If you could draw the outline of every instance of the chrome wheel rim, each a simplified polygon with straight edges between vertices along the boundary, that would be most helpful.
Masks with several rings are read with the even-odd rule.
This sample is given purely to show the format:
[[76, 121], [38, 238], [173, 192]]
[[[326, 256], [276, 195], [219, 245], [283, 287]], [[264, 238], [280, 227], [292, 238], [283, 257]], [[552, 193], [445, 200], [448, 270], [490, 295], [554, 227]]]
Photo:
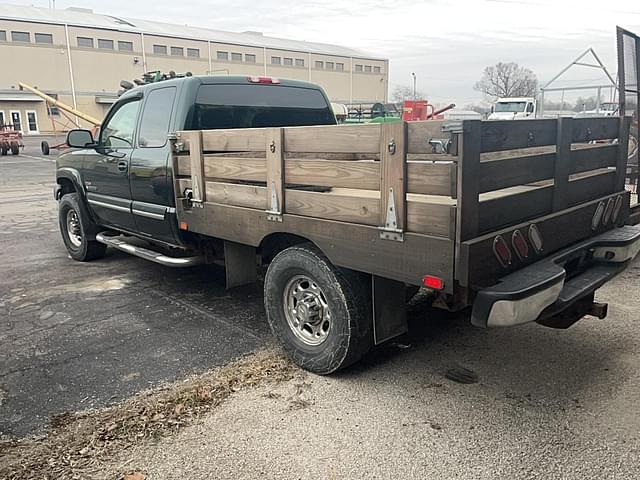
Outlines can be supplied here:
[[82, 233], [79, 219], [77, 214], [75, 210], [71, 209], [67, 212], [66, 219], [67, 235], [70, 241], [74, 247], [80, 247], [82, 242]]
[[305, 344], [311, 346], [317, 346], [323, 343], [328, 337], [332, 325], [330, 308], [324, 294], [316, 282], [304, 275], [297, 275], [290, 279], [284, 289], [284, 306], [285, 314], [289, 327], [296, 337]]

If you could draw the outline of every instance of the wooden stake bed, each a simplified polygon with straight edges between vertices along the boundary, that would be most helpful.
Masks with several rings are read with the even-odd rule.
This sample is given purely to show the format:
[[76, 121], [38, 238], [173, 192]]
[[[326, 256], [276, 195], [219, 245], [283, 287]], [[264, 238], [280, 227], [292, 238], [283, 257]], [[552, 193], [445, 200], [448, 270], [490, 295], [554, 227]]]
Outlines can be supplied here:
[[[444, 279], [446, 293], [455, 294], [457, 285], [473, 287], [493, 280], [537, 258], [514, 263], [507, 271], [491, 259], [493, 251], [475, 252], [473, 246], [492, 233], [522, 224], [536, 223], [543, 231], [545, 222], [559, 215], [570, 215], [579, 206], [594, 210], [600, 198], [622, 194], [629, 120], [609, 117], [581, 119], [464, 122], [458, 132], [445, 131], [443, 122], [436, 121], [383, 124], [192, 131], [178, 132], [173, 146], [174, 176], [178, 218], [194, 233], [258, 247], [272, 234], [293, 234], [314, 242], [335, 264], [416, 285], [428, 274]], [[451, 140], [453, 154], [434, 154], [431, 140]], [[574, 242], [591, 234], [584, 225], [572, 226], [582, 233], [565, 237]], [[558, 249], [566, 243], [560, 241], [553, 243]], [[584, 212], [575, 218], [588, 217]]]

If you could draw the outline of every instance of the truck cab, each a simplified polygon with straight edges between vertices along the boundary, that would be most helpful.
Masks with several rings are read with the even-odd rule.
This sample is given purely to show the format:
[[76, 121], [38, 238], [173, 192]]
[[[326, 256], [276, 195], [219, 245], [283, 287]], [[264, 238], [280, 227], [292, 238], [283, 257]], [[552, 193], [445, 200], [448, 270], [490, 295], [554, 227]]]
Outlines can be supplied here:
[[492, 113], [489, 115], [488, 120], [508, 120], [528, 118], [535, 118], [537, 109], [536, 100], [532, 97], [509, 97], [507, 98], [499, 98], [493, 106], [492, 109]]

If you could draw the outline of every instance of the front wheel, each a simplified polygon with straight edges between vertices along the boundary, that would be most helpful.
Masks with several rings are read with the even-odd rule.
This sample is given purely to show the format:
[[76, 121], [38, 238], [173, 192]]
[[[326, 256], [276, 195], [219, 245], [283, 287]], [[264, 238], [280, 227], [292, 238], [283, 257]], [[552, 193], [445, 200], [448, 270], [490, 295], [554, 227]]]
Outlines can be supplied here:
[[270, 264], [265, 277], [264, 298], [268, 321], [273, 333], [296, 364], [305, 369], [318, 374], [329, 374], [356, 362], [366, 354], [373, 344], [370, 286], [367, 275], [336, 267], [312, 244], [302, 244], [285, 249], [276, 256]]
[[95, 227], [85, 210], [81, 207], [76, 193], [64, 195], [60, 201], [59, 206], [59, 223], [61, 232], [65, 246], [70, 256], [77, 261], [88, 261], [102, 257], [105, 253], [107, 246], [89, 238], [90, 235]]

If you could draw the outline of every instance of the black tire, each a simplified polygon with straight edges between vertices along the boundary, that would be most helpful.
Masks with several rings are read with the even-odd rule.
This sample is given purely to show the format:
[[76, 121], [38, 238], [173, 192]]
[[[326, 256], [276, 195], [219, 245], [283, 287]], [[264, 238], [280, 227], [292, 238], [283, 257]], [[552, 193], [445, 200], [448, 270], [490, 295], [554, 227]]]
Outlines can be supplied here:
[[[106, 249], [106, 245], [99, 243], [93, 239], [95, 234], [96, 228], [85, 209], [78, 201], [78, 195], [74, 193], [63, 195], [59, 203], [59, 223], [61, 232], [65, 246], [70, 256], [75, 260], [84, 262], [93, 260], [104, 256]], [[74, 222], [75, 232], [70, 232], [69, 217], [74, 215], [70, 212], [74, 212], [76, 221]]]
[[[273, 333], [293, 361], [302, 368], [317, 374], [326, 375], [353, 364], [360, 359], [369, 351], [373, 344], [370, 286], [370, 277], [353, 271], [336, 267], [312, 244], [302, 244], [287, 248], [278, 254], [269, 265], [264, 282], [264, 299], [268, 322]], [[285, 311], [285, 298], [290, 284], [301, 277], [308, 278], [317, 285], [330, 313], [329, 322], [321, 344], [314, 345], [302, 340], [303, 328], [298, 328], [296, 333], [288, 320]], [[313, 333], [307, 333], [314, 341]]]
[[1, 155], [6, 156], [8, 152], [9, 148], [3, 145], [4, 146], [0, 147], [0, 151]]
[[19, 153], [19, 144], [16, 142], [11, 142], [10, 147], [11, 153], [14, 155], [18, 155]]
[[49, 155], [50, 151], [50, 147], [47, 141], [42, 141], [41, 144], [41, 151], [43, 155]]

